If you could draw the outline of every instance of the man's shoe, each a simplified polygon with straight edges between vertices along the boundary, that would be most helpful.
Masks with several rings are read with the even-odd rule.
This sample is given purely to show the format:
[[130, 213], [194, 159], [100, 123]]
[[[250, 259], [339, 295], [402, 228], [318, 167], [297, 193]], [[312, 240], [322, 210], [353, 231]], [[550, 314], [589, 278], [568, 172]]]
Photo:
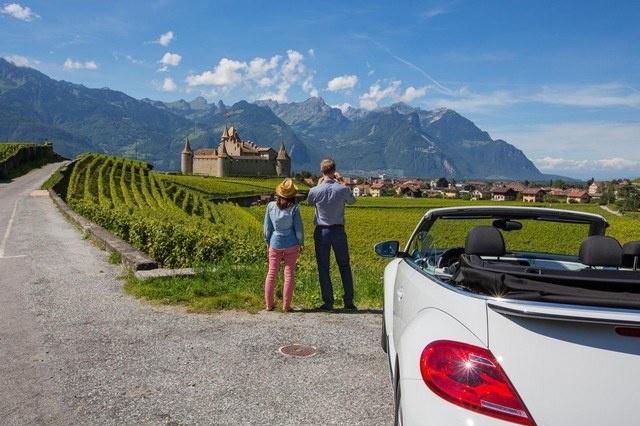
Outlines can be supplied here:
[[345, 310], [357, 310], [357, 307], [352, 303], [348, 303], [350, 304], [346, 304], [344, 307]]
[[326, 304], [324, 304], [320, 306], [316, 309], [323, 311], [333, 311], [333, 307]]

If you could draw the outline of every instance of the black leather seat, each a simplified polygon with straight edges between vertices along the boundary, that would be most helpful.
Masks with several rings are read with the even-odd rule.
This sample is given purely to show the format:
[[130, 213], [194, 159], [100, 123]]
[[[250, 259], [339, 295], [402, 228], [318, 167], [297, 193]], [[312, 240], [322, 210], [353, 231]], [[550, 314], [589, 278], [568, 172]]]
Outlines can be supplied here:
[[465, 252], [467, 255], [488, 256], [492, 256], [499, 257], [505, 255], [505, 245], [503, 237], [501, 233], [498, 229], [491, 226], [477, 226], [470, 229], [467, 234], [465, 242]]
[[632, 241], [624, 244], [622, 248], [622, 267], [632, 268], [635, 272], [638, 268], [638, 264], [640, 255], [640, 241]]
[[598, 235], [585, 238], [582, 243], [579, 250], [579, 261], [583, 264], [592, 267], [618, 267], [622, 266], [622, 248], [619, 242], [614, 238], [607, 236]]

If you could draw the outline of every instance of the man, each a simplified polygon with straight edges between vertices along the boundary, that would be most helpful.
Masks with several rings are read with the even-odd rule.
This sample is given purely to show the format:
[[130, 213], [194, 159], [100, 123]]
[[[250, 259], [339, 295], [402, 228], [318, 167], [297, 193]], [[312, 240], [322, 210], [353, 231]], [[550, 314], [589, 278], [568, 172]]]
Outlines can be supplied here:
[[315, 226], [314, 235], [315, 249], [323, 304], [319, 309], [329, 311], [333, 310], [334, 301], [333, 288], [330, 276], [330, 254], [332, 247], [341, 277], [344, 291], [343, 298], [345, 310], [357, 310], [353, 303], [354, 291], [346, 233], [344, 228], [345, 220], [344, 216], [346, 204], [353, 204], [356, 200], [350, 189], [345, 185], [341, 177], [336, 171], [336, 163], [331, 159], [324, 159], [320, 165], [321, 172], [323, 176], [318, 180], [318, 184], [310, 190], [307, 199], [308, 204], [315, 207], [315, 213], [314, 222]]

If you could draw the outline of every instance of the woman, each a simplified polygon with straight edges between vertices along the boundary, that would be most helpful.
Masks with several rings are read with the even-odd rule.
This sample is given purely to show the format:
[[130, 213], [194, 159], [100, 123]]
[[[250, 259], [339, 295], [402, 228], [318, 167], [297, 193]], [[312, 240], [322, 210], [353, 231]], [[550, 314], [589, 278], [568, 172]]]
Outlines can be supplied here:
[[304, 249], [304, 233], [301, 215], [295, 196], [298, 190], [292, 179], [288, 178], [275, 187], [276, 199], [268, 204], [264, 221], [264, 239], [267, 244], [269, 255], [269, 267], [265, 283], [265, 294], [266, 310], [270, 311], [274, 310], [274, 291], [275, 283], [279, 270], [280, 262], [284, 257], [284, 265], [283, 311], [288, 312], [293, 311], [290, 305], [294, 289], [294, 275], [295, 267], [298, 256]]

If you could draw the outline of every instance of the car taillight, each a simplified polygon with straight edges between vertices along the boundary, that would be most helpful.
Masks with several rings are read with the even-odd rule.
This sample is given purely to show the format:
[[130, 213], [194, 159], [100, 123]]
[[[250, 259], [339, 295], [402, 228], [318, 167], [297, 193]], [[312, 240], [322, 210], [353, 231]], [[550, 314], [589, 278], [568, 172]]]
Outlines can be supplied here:
[[439, 396], [461, 407], [504, 420], [525, 425], [535, 425], [516, 392], [492, 353], [486, 349], [460, 342], [442, 340], [430, 343], [423, 351], [420, 360], [420, 368], [423, 379], [429, 388]]

